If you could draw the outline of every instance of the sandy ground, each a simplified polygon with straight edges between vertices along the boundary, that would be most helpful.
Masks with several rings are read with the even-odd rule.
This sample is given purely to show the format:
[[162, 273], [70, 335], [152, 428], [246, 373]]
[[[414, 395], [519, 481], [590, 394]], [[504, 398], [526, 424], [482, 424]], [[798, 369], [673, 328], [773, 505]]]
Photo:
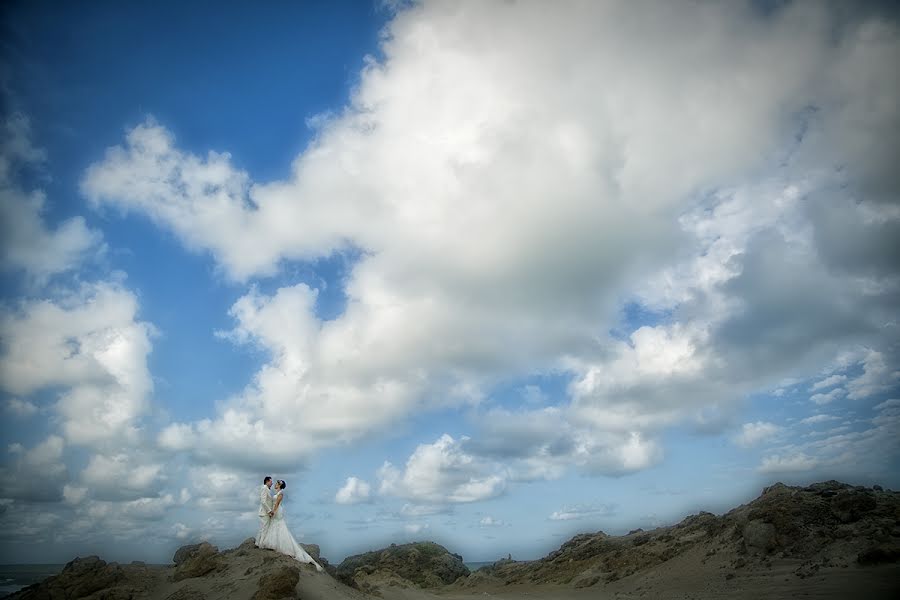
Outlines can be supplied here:
[[[900, 564], [861, 567], [853, 560], [832, 560], [827, 567], [807, 561], [772, 557], [767, 560], [746, 560], [734, 551], [720, 551], [711, 555], [705, 547], [697, 547], [653, 567], [609, 583], [598, 583], [591, 587], [576, 589], [569, 585], [504, 585], [500, 583], [480, 583], [473, 587], [450, 586], [435, 590], [424, 590], [413, 587], [381, 587], [382, 600], [442, 600], [533, 599], [537, 600], [626, 599], [694, 600], [727, 598], [744, 599], [847, 599], [872, 600], [900, 598]], [[177, 582], [171, 581], [172, 569], [161, 567], [135, 567], [131, 581], [147, 591], [132, 597], [151, 600], [250, 600], [259, 589], [261, 577], [285, 566], [297, 567], [298, 563], [273, 551], [255, 551], [228, 555], [228, 569]], [[343, 585], [326, 573], [319, 573], [310, 565], [301, 565], [300, 578], [293, 597], [305, 600], [362, 600], [378, 598]]]
[[773, 559], [770, 567], [749, 564], [745, 567], [735, 569], [730, 566], [737, 555], [725, 553], [708, 558], [703, 549], [697, 548], [646, 571], [606, 584], [601, 583], [589, 588], [575, 589], [568, 586], [540, 585], [487, 586], [462, 590], [440, 590], [434, 593], [417, 590], [384, 589], [384, 600], [413, 600], [436, 599], [449, 600], [502, 599], [571, 600], [592, 598], [625, 600], [641, 598], [667, 600], [698, 600], [728, 598], [754, 600], [791, 598], [844, 600], [855, 597], [863, 600], [900, 599], [900, 564], [862, 567], [855, 564], [822, 568], [810, 575], [802, 578], [796, 573], [799, 568], [803, 573], [809, 571], [804, 560]]

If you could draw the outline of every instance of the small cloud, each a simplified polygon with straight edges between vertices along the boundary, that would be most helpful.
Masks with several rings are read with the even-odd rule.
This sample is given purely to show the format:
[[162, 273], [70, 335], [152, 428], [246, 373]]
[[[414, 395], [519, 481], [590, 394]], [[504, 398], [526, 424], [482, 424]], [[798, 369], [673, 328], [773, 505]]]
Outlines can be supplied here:
[[744, 447], [750, 447], [769, 439], [781, 432], [782, 428], [774, 423], [758, 421], [754, 423], [744, 423], [742, 430], [733, 440], [735, 444]]
[[833, 375], [812, 385], [809, 391], [816, 391], [829, 388], [843, 383], [847, 381], [847, 377], [843, 375]]
[[86, 497], [87, 491], [87, 487], [79, 487], [67, 484], [63, 488], [63, 495], [64, 501], [68, 504], [78, 504]]
[[823, 405], [828, 404], [846, 395], [846, 391], [842, 388], [836, 388], [827, 393], [819, 393], [810, 397], [810, 401], [818, 405]]
[[173, 527], [173, 532], [176, 538], [182, 540], [188, 537], [192, 532], [192, 530], [184, 524], [180, 522], [176, 522]]
[[814, 459], [802, 453], [788, 456], [775, 455], [769, 456], [764, 458], [758, 470], [759, 472], [768, 474], [779, 473], [786, 473], [804, 471], [816, 467], [819, 463]]
[[414, 535], [418, 534], [430, 528], [428, 524], [409, 523], [404, 526], [404, 530], [407, 534]]
[[547, 518], [557, 521], [577, 520], [607, 516], [614, 514], [614, 507], [610, 505], [594, 505], [588, 506], [576, 505], [571, 507], [565, 507], [559, 511], [555, 511]]
[[896, 408], [900, 408], [900, 399], [889, 399], [875, 406], [874, 409], [878, 411], [883, 411], [889, 409]]
[[479, 524], [483, 527], [489, 527], [502, 526], [506, 524], [501, 520], [495, 519], [490, 516], [486, 516], [480, 520]]
[[820, 414], [805, 418], [800, 421], [800, 424], [809, 425], [831, 421], [836, 420], [840, 418], [832, 415], [824, 414]]
[[26, 418], [32, 416], [38, 412], [37, 406], [33, 403], [29, 401], [16, 398], [10, 398], [6, 404], [6, 411], [18, 417]]
[[335, 502], [339, 504], [355, 504], [369, 501], [371, 493], [371, 487], [369, 483], [356, 477], [348, 477], [344, 485], [335, 495]]
[[448, 505], [427, 505], [406, 503], [401, 509], [400, 516], [406, 518], [413, 518], [425, 516], [429, 516], [439, 514], [448, 514], [453, 512], [452, 506]]

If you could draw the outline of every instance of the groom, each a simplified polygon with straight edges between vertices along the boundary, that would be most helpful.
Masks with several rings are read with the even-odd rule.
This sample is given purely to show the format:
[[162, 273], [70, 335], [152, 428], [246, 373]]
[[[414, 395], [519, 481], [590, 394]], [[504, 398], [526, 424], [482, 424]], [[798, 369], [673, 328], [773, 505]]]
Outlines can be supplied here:
[[258, 513], [260, 520], [260, 527], [263, 528], [267, 524], [268, 520], [273, 514], [273, 500], [270, 491], [272, 484], [272, 479], [269, 475], [264, 478], [263, 484], [259, 489], [259, 493], [260, 503]]

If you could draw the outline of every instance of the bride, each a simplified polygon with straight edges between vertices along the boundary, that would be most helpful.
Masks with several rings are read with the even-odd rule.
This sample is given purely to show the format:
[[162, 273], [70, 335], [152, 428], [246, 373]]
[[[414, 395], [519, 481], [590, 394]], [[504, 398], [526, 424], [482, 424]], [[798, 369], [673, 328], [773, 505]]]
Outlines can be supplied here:
[[322, 567], [298, 544], [290, 532], [285, 521], [283, 507], [284, 495], [283, 491], [286, 487], [285, 480], [278, 480], [275, 484], [274, 506], [269, 519], [263, 526], [257, 537], [256, 544], [261, 548], [272, 549], [292, 557], [301, 562], [314, 564], [318, 571], [323, 571]]

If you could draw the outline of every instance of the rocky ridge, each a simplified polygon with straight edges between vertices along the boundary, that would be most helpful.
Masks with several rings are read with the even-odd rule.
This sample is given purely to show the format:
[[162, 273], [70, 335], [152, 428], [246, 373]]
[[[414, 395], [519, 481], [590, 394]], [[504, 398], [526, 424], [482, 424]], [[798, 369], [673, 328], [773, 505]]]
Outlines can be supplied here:
[[441, 545], [431, 542], [418, 542], [402, 545], [392, 544], [386, 548], [348, 557], [336, 568], [335, 574], [338, 579], [349, 585], [373, 594], [382, 586], [434, 588], [446, 585], [470, 574], [460, 555], [451, 553]]
[[635, 530], [621, 537], [598, 532], [578, 534], [542, 559], [525, 562], [503, 559], [470, 574], [460, 556], [433, 542], [397, 545], [350, 557], [335, 568], [322, 558], [316, 545], [303, 546], [326, 569], [325, 573], [270, 550], [257, 549], [250, 538], [234, 549], [221, 551], [206, 542], [182, 547], [174, 554], [172, 567], [108, 563], [95, 556], [75, 559], [58, 575], [10, 596], [18, 600], [69, 600], [79, 598], [95, 600], [213, 600], [229, 598], [276, 599], [287, 598], [360, 600], [374, 595], [390, 599], [434, 598], [436, 594], [468, 599], [509, 589], [514, 597], [537, 590], [565, 591], [564, 598], [584, 587], [589, 596], [601, 587], [610, 596], [684, 597], [683, 591], [694, 597], [787, 597], [814, 584], [834, 597], [845, 597], [847, 591], [865, 587], [870, 597], [898, 597], [900, 586], [900, 493], [875, 487], [869, 488], [828, 481], [799, 488], [778, 483], [764, 489], [759, 497], [720, 516], [705, 512], [689, 516], [678, 524], [649, 531]]
[[[317, 573], [312, 565], [303, 564], [273, 551], [256, 548], [251, 537], [236, 548], [220, 552], [217, 547], [205, 542], [181, 547], [175, 553], [172, 567], [153, 567], [137, 562], [126, 565], [106, 562], [95, 556], [77, 558], [66, 565], [61, 573], [42, 582], [28, 587], [8, 597], [17, 600], [129, 600], [143, 598], [150, 600], [221, 600], [232, 598], [261, 600], [303, 597], [314, 598], [359, 599], [360, 594], [333, 580], [330, 575]], [[333, 568], [319, 554], [319, 546], [303, 544], [306, 551], [324, 567], [333, 572]]]
[[635, 530], [624, 536], [610, 536], [602, 532], [579, 534], [540, 560], [524, 562], [502, 560], [480, 569], [455, 585], [462, 587], [476, 587], [491, 584], [550, 583], [582, 588], [614, 582], [640, 573], [688, 552], [702, 550], [704, 564], [719, 554], [720, 568], [733, 575], [735, 570], [771, 567], [773, 559], [790, 559], [798, 565], [793, 574], [803, 579], [825, 567], [890, 563], [900, 561], [900, 493], [829, 481], [803, 487], [793, 487], [778, 483], [764, 489], [758, 498], [721, 516], [706, 512], [688, 516], [678, 524], [649, 531]]

